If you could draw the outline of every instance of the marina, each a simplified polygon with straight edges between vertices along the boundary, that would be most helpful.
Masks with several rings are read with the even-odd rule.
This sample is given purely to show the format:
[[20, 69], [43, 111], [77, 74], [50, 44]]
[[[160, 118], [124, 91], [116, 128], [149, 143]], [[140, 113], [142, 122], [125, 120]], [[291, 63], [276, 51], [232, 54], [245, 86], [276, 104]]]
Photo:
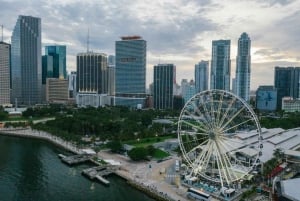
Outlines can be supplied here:
[[75, 155], [66, 157], [62, 157], [61, 160], [65, 163], [69, 165], [73, 165], [86, 162], [91, 160], [92, 156], [93, 155], [83, 154], [77, 154], [79, 155]]
[[82, 174], [86, 176], [90, 179], [92, 180], [96, 179], [102, 183], [106, 185], [109, 185], [109, 181], [104, 178], [104, 176], [107, 176], [115, 172], [116, 168], [115, 166], [107, 165], [101, 165], [99, 166], [90, 168], [82, 170]]

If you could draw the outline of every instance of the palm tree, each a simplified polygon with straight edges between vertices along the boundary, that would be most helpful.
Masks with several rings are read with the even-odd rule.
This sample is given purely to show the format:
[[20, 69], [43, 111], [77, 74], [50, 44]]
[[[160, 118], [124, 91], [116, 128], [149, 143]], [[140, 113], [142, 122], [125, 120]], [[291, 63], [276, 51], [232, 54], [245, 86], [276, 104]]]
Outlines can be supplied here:
[[279, 162], [281, 162], [283, 160], [284, 156], [284, 151], [280, 148], [276, 148], [273, 153], [274, 158]]

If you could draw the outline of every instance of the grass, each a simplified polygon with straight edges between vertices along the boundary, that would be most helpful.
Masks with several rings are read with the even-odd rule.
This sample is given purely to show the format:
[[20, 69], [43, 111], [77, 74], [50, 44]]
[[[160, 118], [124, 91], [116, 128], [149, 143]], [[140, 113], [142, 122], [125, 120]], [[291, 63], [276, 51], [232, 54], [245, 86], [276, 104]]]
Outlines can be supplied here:
[[121, 143], [126, 144], [132, 145], [136, 147], [146, 147], [155, 143], [165, 141], [163, 140], [174, 138], [173, 136], [169, 135], [167, 136], [161, 136], [157, 137], [145, 138], [138, 140], [131, 140], [123, 142]]
[[153, 155], [151, 156], [157, 159], [162, 159], [166, 157], [170, 156], [168, 153], [160, 149], [155, 149], [155, 151]]

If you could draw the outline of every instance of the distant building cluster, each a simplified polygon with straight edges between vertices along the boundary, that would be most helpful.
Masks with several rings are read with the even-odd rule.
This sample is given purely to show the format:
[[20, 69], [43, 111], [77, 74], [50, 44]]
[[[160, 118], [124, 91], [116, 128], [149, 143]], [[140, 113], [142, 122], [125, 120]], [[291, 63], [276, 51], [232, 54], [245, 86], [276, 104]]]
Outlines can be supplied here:
[[136, 108], [179, 109], [197, 93], [210, 89], [217, 89], [231, 91], [249, 103], [251, 99], [259, 111], [268, 111], [283, 110], [289, 112], [300, 111], [299, 105], [300, 91], [300, 67], [275, 67], [274, 86], [259, 86], [253, 98], [250, 94], [251, 62], [251, 39], [247, 33], [242, 33], [237, 43], [236, 70], [235, 77], [231, 79], [231, 40], [212, 40], [211, 60], [202, 60], [194, 66], [194, 80], [183, 79], [179, 86], [176, 82], [176, 65], [172, 63], [159, 63], [154, 65], [153, 80], [147, 92], [146, 87], [147, 41], [139, 36], [124, 36], [119, 40], [115, 42], [115, 55], [110, 55], [89, 51], [77, 54], [76, 61], [76, 70], [67, 74], [67, 49], [66, 45], [45, 45], [45, 54], [41, 55], [42, 50], [41, 37], [41, 19], [36, 17], [19, 15], [11, 37], [11, 44], [0, 42], [0, 105], [5, 106], [17, 104], [26, 106], [43, 103], [53, 103], [76, 104], [81, 107], [91, 106], [96, 107], [107, 105], [118, 105]]

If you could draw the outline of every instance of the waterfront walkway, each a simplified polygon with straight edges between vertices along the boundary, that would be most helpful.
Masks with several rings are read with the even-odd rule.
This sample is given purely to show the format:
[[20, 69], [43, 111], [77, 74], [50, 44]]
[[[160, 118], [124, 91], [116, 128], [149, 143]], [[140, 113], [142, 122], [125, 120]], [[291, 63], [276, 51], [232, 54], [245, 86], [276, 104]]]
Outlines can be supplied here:
[[[185, 187], [178, 187], [175, 185], [171, 185], [165, 181], [165, 175], [159, 173], [162, 167], [166, 169], [175, 164], [175, 158], [158, 163], [156, 161], [144, 162], [135, 162], [131, 160], [127, 157], [122, 155], [117, 154], [113, 154], [106, 151], [102, 151], [97, 153], [99, 157], [105, 159], [112, 159], [121, 163], [120, 169], [116, 171], [116, 174], [126, 179], [132, 185], [139, 189], [143, 190], [161, 197], [165, 200], [176, 201], [186, 201], [188, 200], [185, 195], [187, 190]], [[148, 167], [151, 163], [151, 168]]]
[[70, 142], [68, 142], [59, 137], [55, 136], [43, 131], [34, 130], [30, 128], [0, 128], [0, 134], [10, 136], [27, 137], [32, 138], [36, 138], [40, 139], [47, 140], [59, 146], [60, 146], [69, 151], [78, 154], [82, 154], [82, 150], [78, 149], [75, 145]]

